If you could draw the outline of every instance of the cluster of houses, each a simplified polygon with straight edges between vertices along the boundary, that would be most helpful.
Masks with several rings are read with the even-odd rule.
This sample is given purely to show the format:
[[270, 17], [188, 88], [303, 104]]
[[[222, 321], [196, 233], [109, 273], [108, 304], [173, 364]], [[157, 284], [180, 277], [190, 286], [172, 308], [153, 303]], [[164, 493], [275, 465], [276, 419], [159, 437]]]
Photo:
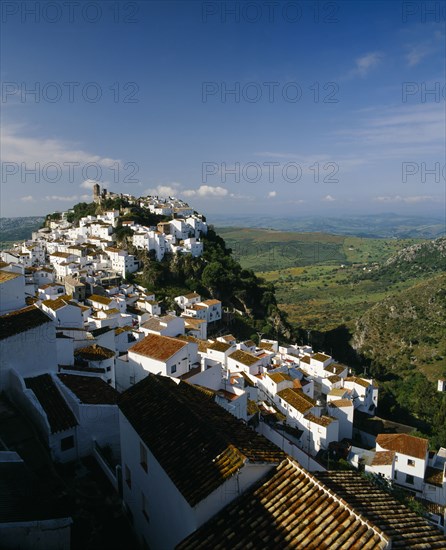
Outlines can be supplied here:
[[[397, 538], [393, 526], [388, 531], [334, 493], [310, 472], [327, 472], [319, 456], [341, 441], [353, 439], [355, 411], [373, 416], [378, 403], [378, 389], [373, 380], [352, 375], [351, 369], [309, 346], [281, 345], [276, 340], [240, 341], [223, 329], [221, 302], [192, 293], [175, 297], [176, 310], [164, 312], [155, 296], [141, 286], [121, 281], [127, 255], [113, 246], [111, 236], [117, 221], [115, 212], [80, 221], [79, 227], [65, 227], [63, 219], [14, 251], [3, 252], [0, 267], [0, 390], [34, 423], [55, 462], [65, 463], [93, 455], [121, 499], [143, 548], [210, 548], [216, 532], [229, 546], [236, 525], [229, 519], [222, 528], [222, 517], [237, 518], [254, 514], [266, 525], [262, 546], [246, 523], [235, 534], [245, 547], [317, 547], [317, 536], [353, 546], [368, 539], [370, 548], [390, 548]], [[357, 462], [379, 478], [403, 486], [432, 505], [432, 516], [443, 529], [446, 497], [446, 449], [430, 453], [425, 439], [399, 434], [379, 434], [373, 451], [357, 448]], [[70, 518], [38, 517], [4, 521], [0, 512], [0, 538], [8, 549], [21, 540], [37, 549], [53, 547], [47, 536], [58, 537], [58, 548], [69, 548]], [[406, 528], [413, 519], [414, 541], [441, 549], [446, 541], [438, 531], [424, 523], [422, 530], [407, 510]], [[24, 467], [19, 454], [0, 447], [0, 471]], [[275, 522], [267, 521], [276, 498], [285, 502]], [[291, 521], [285, 511], [288, 505], [303, 508]], [[91, 240], [99, 239], [92, 255]], [[280, 487], [285, 483], [290, 488], [284, 493]], [[76, 264], [75, 272], [63, 268]], [[156, 209], [160, 201], [148, 204]]]
[[[44, 268], [49, 262], [53, 276], [46, 277], [40, 273], [33, 278], [32, 285], [37, 277], [52, 282], [53, 278], [60, 280], [67, 276], [80, 278], [91, 284], [111, 272], [119, 275], [125, 278], [128, 273], [134, 273], [141, 267], [136, 257], [124, 249], [116, 246], [114, 231], [117, 227], [120, 214], [119, 210], [111, 210], [102, 214], [86, 216], [80, 219], [78, 224], [73, 224], [67, 221], [67, 213], [57, 220], [51, 220], [48, 227], [40, 229], [32, 234], [32, 239], [17, 245], [13, 248], [2, 252], [2, 259], [8, 263], [19, 264], [27, 268]], [[149, 227], [143, 226], [131, 220], [123, 221], [122, 226], [128, 227], [132, 232], [132, 241], [135, 249], [151, 251], [159, 262], [166, 253], [179, 254], [190, 254], [194, 257], [202, 256], [203, 244], [199, 238], [207, 233], [207, 225], [202, 216], [185, 207], [171, 209], [174, 219]]]

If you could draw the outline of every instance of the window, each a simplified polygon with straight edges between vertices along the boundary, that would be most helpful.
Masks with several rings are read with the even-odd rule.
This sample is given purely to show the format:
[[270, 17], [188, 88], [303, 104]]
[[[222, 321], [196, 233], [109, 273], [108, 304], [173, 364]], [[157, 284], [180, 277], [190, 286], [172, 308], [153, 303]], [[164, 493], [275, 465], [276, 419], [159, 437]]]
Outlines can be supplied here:
[[414, 484], [414, 476], [409, 474], [406, 474], [406, 483], [410, 484]]
[[411, 459], [408, 459], [407, 462], [408, 466], [415, 466], [415, 460]]
[[73, 448], [74, 446], [74, 436], [69, 436], [62, 439], [61, 439], [60, 443], [61, 451], [66, 451]]
[[398, 473], [396, 470], [394, 473], [394, 479], [398, 479]]
[[143, 469], [147, 472], [148, 468], [147, 463], [147, 450], [145, 446], [141, 443], [140, 444], [140, 463]]
[[125, 479], [126, 483], [131, 490], [132, 483], [131, 478], [131, 472], [127, 465], [125, 465]]
[[107, 372], [110, 372], [111, 371], [111, 367], [109, 365], [106, 369]]
[[149, 517], [147, 507], [147, 500], [145, 495], [142, 491], [141, 493], [142, 505], [142, 513], [148, 523], [149, 521]]
[[172, 365], [171, 368], [171, 374], [175, 373], [177, 369], [176, 365]]

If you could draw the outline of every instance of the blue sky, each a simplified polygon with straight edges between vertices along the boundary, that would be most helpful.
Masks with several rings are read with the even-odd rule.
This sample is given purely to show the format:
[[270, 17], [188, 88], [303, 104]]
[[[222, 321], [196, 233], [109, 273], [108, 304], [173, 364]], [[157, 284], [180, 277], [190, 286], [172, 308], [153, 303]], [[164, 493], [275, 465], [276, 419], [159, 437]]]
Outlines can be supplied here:
[[67, 208], [89, 196], [92, 180], [99, 179], [105, 187], [122, 193], [174, 195], [185, 199], [206, 214], [337, 215], [382, 213], [445, 215], [446, 68], [445, 2], [433, 2], [437, 12], [425, 12], [426, 2], [244, 2], [114, 2], [104, 2], [55, 3], [51, 2], [3, 2], [1, 43], [2, 117], [1, 152], [1, 216], [36, 215]]

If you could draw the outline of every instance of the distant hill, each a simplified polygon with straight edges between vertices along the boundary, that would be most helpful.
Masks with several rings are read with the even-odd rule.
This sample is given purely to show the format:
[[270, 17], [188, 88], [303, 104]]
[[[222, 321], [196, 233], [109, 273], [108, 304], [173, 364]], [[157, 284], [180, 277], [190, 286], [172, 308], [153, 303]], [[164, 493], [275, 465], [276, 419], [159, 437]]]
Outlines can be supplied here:
[[402, 274], [415, 274], [442, 271], [446, 271], [446, 237], [442, 237], [435, 240], [416, 244], [403, 249], [394, 255], [387, 259], [382, 269], [384, 271], [400, 272]]
[[32, 232], [38, 229], [42, 224], [45, 217], [33, 216], [32, 217], [0, 218], [0, 240], [1, 244], [29, 239], [31, 238]]
[[342, 217], [310, 216], [277, 217], [269, 216], [239, 216], [217, 215], [209, 216], [209, 221], [218, 227], [231, 226], [257, 228], [268, 228], [281, 231], [308, 232], [319, 232], [360, 237], [377, 238], [408, 238], [431, 239], [446, 235], [446, 223], [444, 218], [434, 218], [415, 216], [403, 216], [390, 213], [388, 214], [348, 216]]
[[428, 379], [435, 381], [446, 374], [446, 274], [441, 274], [427, 279], [381, 301], [368, 310], [356, 323], [353, 340], [353, 347], [380, 367], [383, 375], [390, 373], [407, 376], [411, 370], [418, 370], [425, 374]]

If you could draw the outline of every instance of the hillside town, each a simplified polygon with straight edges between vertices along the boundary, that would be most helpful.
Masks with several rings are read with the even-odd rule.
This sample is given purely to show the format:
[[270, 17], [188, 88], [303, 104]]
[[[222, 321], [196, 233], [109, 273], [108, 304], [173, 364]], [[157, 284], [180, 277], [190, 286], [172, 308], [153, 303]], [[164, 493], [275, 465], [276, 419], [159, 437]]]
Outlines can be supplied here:
[[[381, 433], [374, 436], [360, 428], [356, 419], [373, 417], [379, 402], [379, 387], [373, 379], [362, 377], [323, 350], [272, 339], [245, 340], [232, 333], [224, 302], [195, 292], [175, 296], [173, 308], [166, 308], [157, 295], [137, 282], [143, 266], [138, 252], [147, 253], [148, 262], [159, 262], [167, 255], [201, 256], [208, 227], [205, 217], [177, 198], [119, 196], [94, 185], [93, 201], [97, 206], [121, 198], [126, 205], [71, 221], [70, 210], [48, 218], [44, 227], [32, 233], [32, 238], [1, 252], [0, 273], [0, 412], [14, 407], [30, 421], [55, 464], [62, 465], [92, 457], [115, 492], [141, 548], [349, 548], [446, 548], [446, 448], [430, 451], [428, 440], [405, 433]], [[0, 538], [9, 549], [20, 540], [21, 548], [69, 548], [73, 518], [62, 509], [39, 506], [38, 488], [26, 507], [21, 505], [31, 485], [21, 487], [32, 474], [25, 458], [0, 434], [1, 491], [11, 496], [0, 516]], [[399, 503], [389, 490], [395, 488], [407, 491], [427, 511], [424, 519]], [[134, 205], [164, 219], [155, 225], [143, 225], [132, 218], [127, 206]], [[134, 254], [115, 235], [126, 227]]]

